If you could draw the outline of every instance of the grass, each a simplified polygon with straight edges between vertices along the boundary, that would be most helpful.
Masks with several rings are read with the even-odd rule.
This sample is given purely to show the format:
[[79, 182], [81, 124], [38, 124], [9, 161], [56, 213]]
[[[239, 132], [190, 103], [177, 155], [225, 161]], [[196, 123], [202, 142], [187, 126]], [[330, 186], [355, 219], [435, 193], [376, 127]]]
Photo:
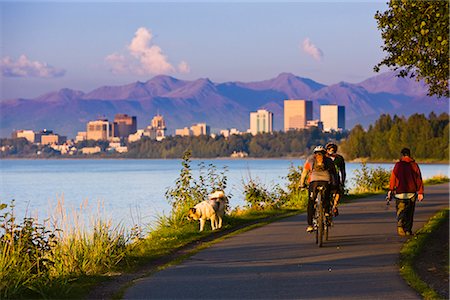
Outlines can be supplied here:
[[[436, 230], [449, 216], [449, 209], [444, 209], [431, 218], [424, 227], [419, 230], [414, 237], [406, 242], [400, 252], [400, 273], [411, 287], [421, 294], [424, 299], [441, 299], [438, 293], [426, 284], [419, 276], [416, 272], [413, 266], [414, 262], [420, 255], [425, 244], [429, 241], [430, 233]], [[448, 252], [447, 254], [447, 267], [448, 265]], [[448, 274], [448, 267], [447, 272]]]
[[437, 175], [425, 180], [424, 181], [424, 185], [434, 185], [439, 184], [446, 183], [450, 182], [450, 178], [444, 175]]
[[[90, 213], [91, 208], [85, 203], [78, 209], [69, 214], [64, 207], [63, 199], [59, 199], [55, 214], [59, 218], [39, 224], [37, 220], [30, 218], [25, 218], [22, 223], [17, 223], [12, 206], [7, 212], [8, 205], [0, 205], [0, 298], [68, 298], [75, 299], [84, 298], [92, 287], [117, 275], [135, 271], [141, 266], [168, 257], [177, 250], [201, 240], [206, 241], [211, 235], [216, 239], [212, 241], [202, 242], [200, 247], [195, 247], [185, 255], [189, 256], [218, 240], [223, 239], [224, 235], [217, 237], [207, 226], [202, 234], [198, 232], [198, 222], [181, 221], [177, 226], [163, 226], [164, 222], [149, 230], [149, 234], [144, 238], [140, 238], [139, 234], [130, 233], [120, 226], [113, 226], [110, 220], [101, 220], [102, 213], [101, 208], [97, 208], [97, 215], [91, 216], [89, 222], [83, 223], [80, 217]], [[285, 204], [284, 208], [252, 209], [241, 209], [237, 208], [225, 217], [223, 232], [233, 234], [269, 223], [280, 218], [290, 216], [304, 211], [305, 201], [300, 199]], [[345, 202], [358, 198], [379, 194], [384, 192], [368, 192], [344, 197]], [[438, 176], [427, 180], [425, 184], [437, 184], [449, 181], [448, 177]], [[179, 256], [175, 261], [169, 262], [165, 265], [176, 263], [187, 256]]]

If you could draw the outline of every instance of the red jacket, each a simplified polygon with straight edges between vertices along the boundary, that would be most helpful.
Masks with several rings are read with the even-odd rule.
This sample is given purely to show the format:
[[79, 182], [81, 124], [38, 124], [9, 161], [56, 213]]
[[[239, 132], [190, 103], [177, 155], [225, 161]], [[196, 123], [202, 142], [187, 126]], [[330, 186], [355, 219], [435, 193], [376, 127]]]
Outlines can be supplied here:
[[395, 165], [390, 178], [390, 190], [396, 192], [397, 194], [402, 193], [414, 193], [423, 194], [424, 190], [421, 173], [418, 164], [411, 158], [407, 156], [403, 156]]

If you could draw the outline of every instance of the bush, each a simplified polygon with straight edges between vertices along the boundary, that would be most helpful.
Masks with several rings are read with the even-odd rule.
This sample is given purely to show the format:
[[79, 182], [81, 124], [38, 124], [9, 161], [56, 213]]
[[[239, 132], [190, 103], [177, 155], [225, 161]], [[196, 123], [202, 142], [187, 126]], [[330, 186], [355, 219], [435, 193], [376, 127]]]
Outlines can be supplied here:
[[84, 230], [83, 224], [76, 223], [80, 218], [81, 212], [74, 216], [74, 221], [68, 220], [64, 209], [59, 202], [58, 208], [61, 212], [62, 220], [53, 220], [52, 225], [48, 226], [39, 223], [33, 218], [25, 217], [21, 223], [17, 223], [14, 213], [14, 201], [9, 205], [0, 203], [0, 299], [9, 298], [34, 298], [38, 297], [47, 298], [58, 298], [65, 297], [70, 290], [70, 282], [85, 275], [101, 275], [112, 270], [118, 263], [122, 261], [133, 246], [129, 243], [134, 236], [126, 233], [118, 227], [112, 227], [110, 222], [93, 220], [91, 226], [92, 230]]
[[[206, 168], [203, 163], [199, 163], [199, 178], [195, 180], [191, 167], [191, 151], [186, 151], [183, 156], [182, 161], [182, 167], [179, 178], [175, 182], [175, 186], [167, 189], [165, 196], [173, 208], [169, 217], [165, 216], [159, 218], [158, 222], [159, 226], [165, 226], [180, 227], [183, 225], [189, 210], [192, 207], [196, 204], [206, 199], [210, 193], [217, 190], [225, 190], [227, 186], [226, 166], [222, 172], [218, 173], [217, 169], [212, 163]], [[225, 206], [228, 207], [228, 200]]]
[[374, 192], [380, 192], [385, 191], [389, 189], [390, 172], [380, 167], [374, 168], [368, 168], [366, 162], [362, 162], [360, 170], [355, 170], [355, 192], [359, 193]]

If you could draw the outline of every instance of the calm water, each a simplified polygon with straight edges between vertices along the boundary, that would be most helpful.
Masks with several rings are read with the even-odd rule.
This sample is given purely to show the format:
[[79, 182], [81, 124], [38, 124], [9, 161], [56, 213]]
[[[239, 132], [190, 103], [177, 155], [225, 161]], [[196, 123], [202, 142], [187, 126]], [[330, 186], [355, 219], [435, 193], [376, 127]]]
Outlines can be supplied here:
[[[151, 223], [157, 216], [170, 213], [170, 207], [164, 195], [168, 187], [172, 187], [181, 170], [181, 160], [0, 160], [0, 202], [9, 203], [11, 199], [15, 199], [17, 217], [22, 217], [27, 214], [42, 220], [53, 214], [57, 202], [63, 199], [65, 208], [69, 210], [77, 209], [84, 203], [88, 203], [87, 210], [96, 213], [99, 203], [103, 208], [101, 214], [127, 226], [137, 223], [144, 224]], [[231, 207], [244, 206], [242, 182], [253, 178], [270, 187], [277, 183], [285, 184], [285, 177], [291, 164], [302, 165], [304, 160], [278, 159], [250, 160], [193, 160], [192, 166], [197, 176], [198, 163], [202, 161], [207, 165], [212, 162], [220, 171], [227, 165], [228, 188], [225, 192], [233, 194], [230, 203]], [[449, 166], [443, 164], [421, 165], [423, 177], [428, 178], [438, 174], [449, 175]], [[347, 163], [348, 185], [351, 186], [355, 174], [354, 170], [361, 167], [359, 163]], [[394, 164], [368, 164], [369, 168], [381, 166], [389, 171]]]

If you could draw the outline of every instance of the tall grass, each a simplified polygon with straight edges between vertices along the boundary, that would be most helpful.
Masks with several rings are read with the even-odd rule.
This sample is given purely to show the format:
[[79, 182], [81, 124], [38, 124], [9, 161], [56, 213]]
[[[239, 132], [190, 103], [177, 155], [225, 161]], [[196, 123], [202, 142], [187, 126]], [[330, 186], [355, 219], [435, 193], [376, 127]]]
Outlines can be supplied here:
[[88, 275], [100, 275], [112, 270], [122, 261], [132, 246], [130, 242], [134, 237], [119, 225], [113, 226], [110, 220], [105, 221], [100, 218], [100, 214], [89, 217], [88, 224], [84, 223], [87, 214], [88, 207], [84, 206], [79, 210], [73, 210], [70, 215], [64, 207], [64, 198], [58, 201], [56, 210], [60, 213], [54, 215], [60, 217], [47, 220], [41, 223], [35, 218], [25, 217], [18, 223], [14, 211], [14, 202], [0, 205], [0, 298], [32, 298], [41, 297], [45, 298], [58, 297], [63, 297], [70, 292], [70, 283], [81, 277]]

